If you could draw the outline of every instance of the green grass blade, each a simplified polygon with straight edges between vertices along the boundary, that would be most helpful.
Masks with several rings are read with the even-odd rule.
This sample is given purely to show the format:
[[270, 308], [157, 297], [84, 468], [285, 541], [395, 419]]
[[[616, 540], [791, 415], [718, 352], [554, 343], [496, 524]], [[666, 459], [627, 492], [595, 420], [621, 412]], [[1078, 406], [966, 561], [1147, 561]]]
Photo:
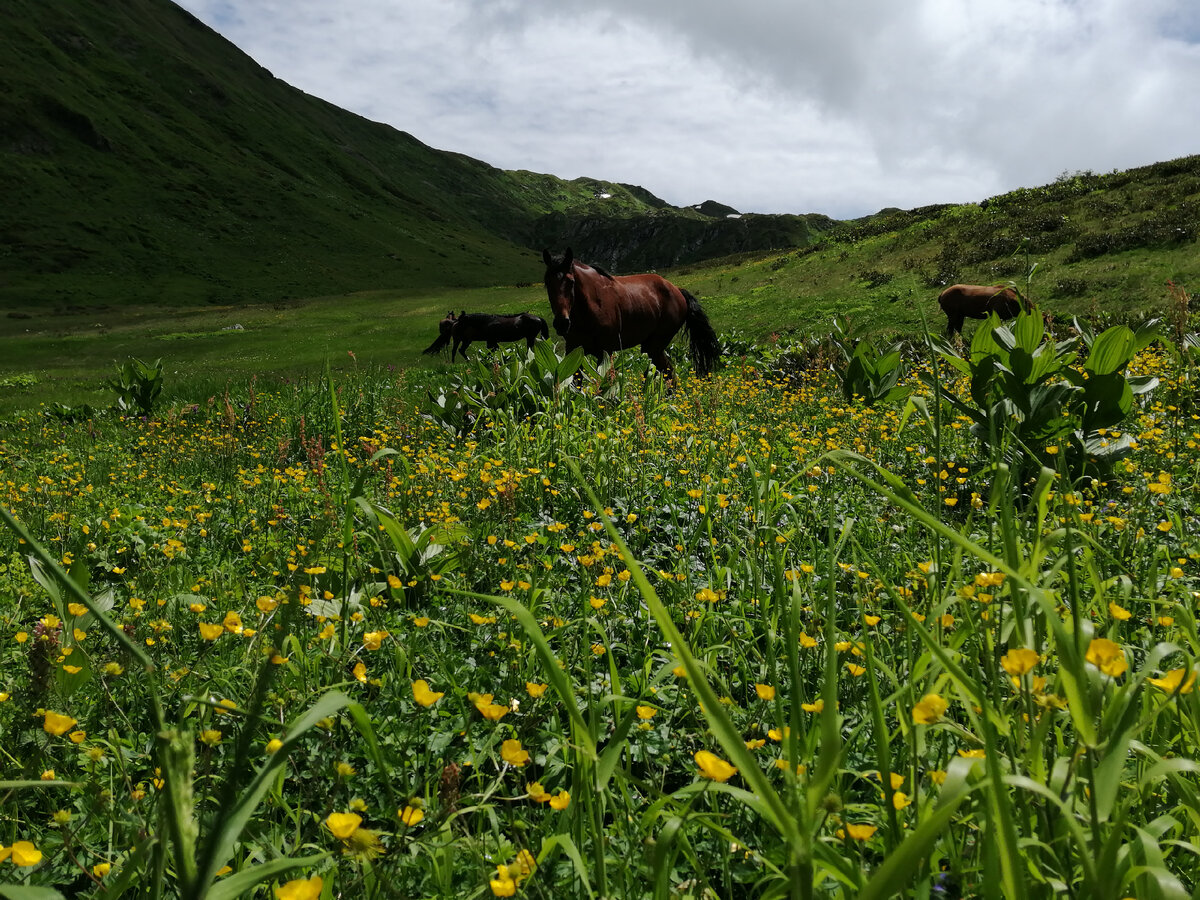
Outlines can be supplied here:
[[254, 779], [241, 794], [236, 805], [231, 809], [221, 811], [218, 816], [219, 826], [212, 834], [206, 846], [203, 861], [199, 866], [199, 885], [212, 885], [218, 870], [230, 862], [236, 850], [237, 841], [250, 821], [256, 808], [271, 786], [279, 769], [283, 766], [289, 753], [296, 747], [302, 737], [321, 720], [350, 705], [351, 699], [339, 691], [331, 691], [320, 698], [301, 716], [290, 725], [280, 748], [263, 763]]
[[573, 689], [566, 673], [559, 664], [558, 660], [536, 620], [528, 609], [513, 598], [456, 591], [446, 592], [469, 597], [498, 605], [515, 617], [533, 644], [544, 669], [545, 676], [556, 692], [570, 719], [576, 740], [587, 756], [595, 761], [597, 755], [596, 742], [579, 711]]
[[53, 888], [29, 885], [0, 885], [0, 898], [7, 900], [64, 900], [64, 895]]
[[745, 746], [745, 741], [725, 711], [717, 694], [707, 682], [702, 668], [634, 556], [609, 517], [602, 512], [604, 507], [583, 477], [576, 463], [568, 458], [567, 465], [596, 510], [601, 510], [601, 518], [610, 538], [617, 546], [638, 590], [666, 639], [687, 673], [689, 686], [702, 706], [704, 715], [717, 741], [754, 793], [763, 799], [768, 814], [766, 818], [790, 846], [795, 846], [799, 839], [798, 828], [782, 799]]
[[973, 792], [982, 789], [983, 783], [968, 788], [966, 781], [972, 767], [966, 760], [955, 760], [950, 765], [934, 811], [923, 819], [879, 866], [857, 896], [857, 900], [878, 900], [895, 896], [910, 880], [926, 859], [938, 839], [947, 828], [960, 805]]
[[284, 857], [265, 863], [252, 866], [225, 877], [209, 888], [205, 900], [235, 900], [246, 895], [251, 889], [267, 880], [299, 868], [311, 868], [328, 857], [330, 853], [323, 853], [300, 858]]

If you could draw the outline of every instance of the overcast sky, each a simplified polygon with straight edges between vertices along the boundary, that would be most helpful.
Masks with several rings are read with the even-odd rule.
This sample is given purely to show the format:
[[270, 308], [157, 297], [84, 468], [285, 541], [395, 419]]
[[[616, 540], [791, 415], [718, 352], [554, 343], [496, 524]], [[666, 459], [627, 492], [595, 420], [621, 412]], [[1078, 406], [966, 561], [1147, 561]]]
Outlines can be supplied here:
[[715, 199], [747, 212], [821, 212], [843, 219], [896, 207], [979, 200], [1013, 188], [1048, 183], [1064, 172], [1126, 168], [1200, 152], [1200, 3], [1195, 0], [177, 0], [282, 80], [347, 109], [405, 131], [434, 147], [468, 154], [500, 167], [638, 184], [677, 206]]

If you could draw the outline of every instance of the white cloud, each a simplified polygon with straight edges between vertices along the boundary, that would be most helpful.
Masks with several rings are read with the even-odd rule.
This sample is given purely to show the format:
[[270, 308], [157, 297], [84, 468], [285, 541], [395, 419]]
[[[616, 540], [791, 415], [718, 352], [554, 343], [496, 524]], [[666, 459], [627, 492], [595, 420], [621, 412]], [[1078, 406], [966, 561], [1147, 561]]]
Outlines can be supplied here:
[[1122, 168], [1195, 152], [1200, 141], [1194, 86], [1200, 82], [1200, 17], [1189, 0], [878, 0], [744, 0], [425, 0], [182, 0], [185, 5], [284, 80], [339, 105], [407, 131], [433, 146], [463, 152], [499, 166], [638, 183], [679, 206], [712, 197], [747, 211], [825, 212], [837, 216], [860, 215], [884, 207], [982, 199], [990, 193], [1048, 181], [1064, 170]]

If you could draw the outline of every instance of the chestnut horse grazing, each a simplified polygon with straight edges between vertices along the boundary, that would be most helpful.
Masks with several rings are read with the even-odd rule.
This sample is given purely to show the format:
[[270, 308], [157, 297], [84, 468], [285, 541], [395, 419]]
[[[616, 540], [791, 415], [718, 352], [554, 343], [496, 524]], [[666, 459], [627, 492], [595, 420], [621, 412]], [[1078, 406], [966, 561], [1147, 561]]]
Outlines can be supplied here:
[[1015, 318], [1023, 307], [1028, 312], [1032, 312], [1032, 306], [1027, 299], [1020, 296], [1013, 288], [1000, 285], [990, 286], [956, 284], [945, 289], [938, 297], [938, 303], [948, 319], [947, 334], [961, 333], [965, 318], [986, 319], [993, 311], [1003, 320]]
[[575, 261], [569, 247], [563, 257], [553, 257], [547, 249], [542, 255], [546, 266], [545, 282], [556, 332], [564, 337], [568, 352], [579, 347], [599, 361], [606, 355], [638, 344], [668, 381], [674, 379], [673, 367], [665, 350], [681, 327], [687, 327], [691, 357], [698, 375], [707, 375], [712, 371], [720, 355], [720, 344], [712, 327], [695, 297], [655, 273], [615, 277], [600, 268]]
[[452, 310], [439, 322], [439, 338], [423, 351], [426, 355], [437, 353], [453, 340], [451, 362], [459, 352], [467, 360], [466, 348], [474, 341], [485, 341], [489, 349], [495, 350], [500, 342], [524, 340], [531, 351], [538, 337], [549, 338], [549, 332], [546, 322], [541, 317], [525, 312], [507, 315], [462, 312], [457, 318]]

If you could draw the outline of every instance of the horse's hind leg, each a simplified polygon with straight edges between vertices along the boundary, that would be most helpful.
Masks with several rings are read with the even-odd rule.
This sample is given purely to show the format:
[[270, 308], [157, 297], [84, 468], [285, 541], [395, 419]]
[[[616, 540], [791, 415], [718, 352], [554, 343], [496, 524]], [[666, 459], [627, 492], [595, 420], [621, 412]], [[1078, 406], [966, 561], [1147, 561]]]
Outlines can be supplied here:
[[454, 353], [460, 352], [464, 360], [468, 359], [466, 348], [470, 345], [471, 341], [464, 341], [460, 342], [456, 342], [452, 352], [452, 363], [454, 359]]
[[676, 386], [676, 380], [673, 366], [665, 347], [651, 351], [647, 350], [648, 355], [654, 365], [672, 387]]

